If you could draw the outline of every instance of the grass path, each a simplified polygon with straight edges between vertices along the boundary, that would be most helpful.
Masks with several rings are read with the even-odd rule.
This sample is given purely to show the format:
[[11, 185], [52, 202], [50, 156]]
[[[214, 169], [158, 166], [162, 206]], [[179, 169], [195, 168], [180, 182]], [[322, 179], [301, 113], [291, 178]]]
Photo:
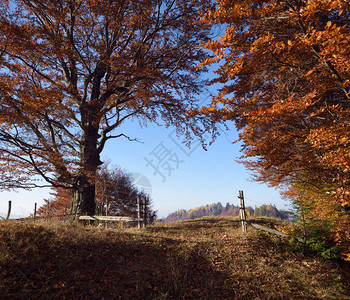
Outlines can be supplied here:
[[315, 257], [293, 252], [286, 242], [251, 228], [247, 236], [241, 233], [240, 224], [237, 219], [223, 218], [205, 218], [196, 220], [153, 226], [141, 231], [131, 230], [104, 229], [93, 227], [87, 227], [25, 223], [10, 221], [0, 223], [0, 298], [5, 299], [350, 299], [349, 279], [350, 269], [348, 264], [325, 261]]

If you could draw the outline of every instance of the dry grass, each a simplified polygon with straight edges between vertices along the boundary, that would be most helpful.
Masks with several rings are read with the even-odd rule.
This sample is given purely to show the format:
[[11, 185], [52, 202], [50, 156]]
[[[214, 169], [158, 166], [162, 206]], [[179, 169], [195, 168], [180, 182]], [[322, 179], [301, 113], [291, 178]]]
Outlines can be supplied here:
[[[203, 218], [201, 219], [153, 226], [141, 231], [130, 229], [125, 230], [88, 227], [4, 221], [0, 223], [0, 292], [3, 299], [251, 299], [349, 299], [349, 266], [343, 263], [327, 262], [315, 257], [292, 252], [286, 242], [251, 228], [247, 236], [241, 233], [239, 220], [231, 218]], [[273, 224], [274, 220], [259, 220]]]

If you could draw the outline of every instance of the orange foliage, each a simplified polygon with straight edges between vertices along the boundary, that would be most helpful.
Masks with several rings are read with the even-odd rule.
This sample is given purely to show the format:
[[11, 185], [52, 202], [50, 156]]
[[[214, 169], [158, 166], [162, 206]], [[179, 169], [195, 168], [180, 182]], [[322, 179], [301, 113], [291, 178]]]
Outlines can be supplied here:
[[[195, 95], [200, 92], [204, 84], [200, 76], [203, 71], [193, 67], [209, 55], [196, 44], [206, 40], [209, 33], [207, 27], [197, 23], [202, 11], [211, 3], [207, 0], [153, 1], [136, 0], [132, 1], [30, 0], [12, 1], [0, 0], [0, 180], [5, 188], [30, 187], [48, 185], [73, 189], [73, 212], [93, 214], [95, 210], [95, 172], [101, 163], [100, 156], [108, 139], [120, 137], [128, 137], [128, 133], [114, 132], [128, 118], [138, 118], [141, 123], [160, 121], [167, 126], [174, 126], [188, 137], [193, 134], [201, 137], [204, 130], [212, 125], [205, 119], [194, 117], [188, 118], [190, 111], [197, 106]], [[45, 183], [32, 181], [33, 175], [40, 175]]]
[[72, 201], [71, 196], [71, 190], [62, 188], [54, 188], [52, 193], [51, 191], [50, 195], [53, 197], [49, 199], [45, 199], [45, 204], [41, 206], [38, 210], [38, 215], [41, 216], [63, 216], [66, 214], [68, 214], [71, 208]]
[[[350, 5], [345, 1], [335, 0], [295, 1], [287, 0], [283, 1], [271, 0], [262, 1], [244, 0], [233, 1], [225, 0], [217, 0], [217, 5], [204, 16], [203, 22], [207, 24], [227, 23], [225, 34], [220, 39], [207, 42], [202, 45], [214, 53], [214, 57], [205, 61], [202, 66], [222, 61], [217, 71], [217, 78], [211, 81], [225, 84], [213, 101], [210, 109], [202, 112], [234, 121], [240, 133], [240, 139], [243, 143], [243, 161], [247, 167], [256, 172], [256, 179], [274, 186], [286, 184], [292, 187], [300, 183], [309, 185], [317, 190], [316, 210], [320, 212], [330, 205], [335, 217], [349, 220], [350, 190], [350, 146], [349, 142], [350, 128], [350, 83], [349, 79], [350, 67]], [[339, 231], [350, 233], [350, 227], [343, 227], [339, 221]]]

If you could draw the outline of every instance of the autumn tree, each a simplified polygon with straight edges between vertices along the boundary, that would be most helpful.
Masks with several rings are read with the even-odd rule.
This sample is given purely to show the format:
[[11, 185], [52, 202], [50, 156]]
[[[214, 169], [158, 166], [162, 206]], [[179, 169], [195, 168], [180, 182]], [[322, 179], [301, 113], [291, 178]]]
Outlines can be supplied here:
[[135, 214], [137, 203], [137, 199], [139, 192], [137, 188], [133, 184], [133, 179], [130, 175], [118, 168], [111, 168], [106, 164], [102, 164], [99, 168], [96, 179], [96, 201], [99, 207], [98, 209], [100, 214], [105, 214], [106, 212], [110, 215], [123, 215], [128, 216], [132, 215], [135, 216]]
[[52, 188], [52, 190], [50, 193], [50, 198], [44, 199], [44, 205], [40, 206], [37, 212], [38, 216], [63, 216], [69, 213], [71, 207], [72, 201], [71, 197], [70, 190], [62, 188]]
[[[96, 178], [96, 196], [97, 212], [99, 215], [122, 216], [137, 217], [138, 198], [143, 209], [142, 217], [146, 219], [148, 223], [152, 223], [157, 217], [156, 211], [152, 210], [152, 201], [150, 195], [139, 189], [134, 184], [134, 178], [129, 173], [124, 171], [119, 168], [110, 166], [107, 162], [98, 167]], [[38, 209], [38, 215], [44, 216], [49, 215], [54, 216], [67, 214], [71, 204], [71, 196], [68, 189], [60, 188], [52, 188], [51, 196], [49, 199], [45, 199], [45, 203]]]
[[[348, 1], [338, 0], [283, 0], [239, 0], [235, 1], [217, 0], [217, 6], [208, 12], [203, 20], [206, 24], [227, 23], [225, 34], [221, 38], [204, 43], [204, 47], [214, 52], [214, 58], [208, 58], [203, 65], [221, 62], [214, 83], [223, 83], [224, 87], [214, 99], [210, 108], [202, 110], [213, 117], [234, 120], [240, 133], [240, 139], [243, 145], [243, 161], [247, 167], [255, 172], [257, 180], [266, 182], [273, 186], [287, 184], [287, 186], [297, 188], [301, 183], [313, 188], [313, 195], [318, 189], [318, 199], [324, 198], [313, 204], [321, 210], [330, 195], [336, 200], [331, 202], [339, 218], [349, 219], [349, 214], [345, 212], [350, 203], [350, 158], [349, 154], [350, 112], [350, 83], [349, 79], [350, 63], [350, 5]], [[349, 233], [349, 227], [342, 228]]]
[[[211, 125], [207, 119], [200, 117], [188, 117], [188, 113], [196, 107], [196, 97], [205, 82], [199, 77], [204, 70], [195, 69], [195, 65], [207, 57], [207, 53], [197, 46], [198, 42], [207, 40], [208, 28], [196, 22], [209, 1], [191, 0], [150, 0], [119, 1], [105, 0], [0, 0], [0, 155], [1, 183], [3, 188], [28, 188], [48, 185], [72, 190], [72, 213], [95, 214], [95, 176], [97, 168], [101, 163], [100, 156], [108, 140], [120, 137], [130, 138], [127, 132], [118, 131], [120, 124], [131, 118], [138, 119], [142, 125], [151, 122], [176, 127], [179, 134], [200, 137]], [[39, 177], [32, 176], [40, 176], [43, 182], [37, 181]]]
[[106, 213], [109, 215], [137, 217], [138, 201], [142, 207], [142, 216], [151, 224], [156, 218], [156, 212], [152, 210], [151, 198], [149, 194], [141, 190], [134, 185], [134, 178], [129, 173], [122, 170], [120, 168], [112, 167], [105, 163], [99, 169], [97, 173], [96, 188], [96, 201], [101, 215]]

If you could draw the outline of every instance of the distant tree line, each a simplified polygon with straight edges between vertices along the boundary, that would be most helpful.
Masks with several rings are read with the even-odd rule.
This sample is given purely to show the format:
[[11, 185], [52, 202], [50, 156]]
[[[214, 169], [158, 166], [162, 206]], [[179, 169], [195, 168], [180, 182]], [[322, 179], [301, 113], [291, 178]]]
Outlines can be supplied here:
[[[228, 203], [224, 206], [220, 202], [216, 203], [210, 204], [203, 206], [197, 207], [193, 209], [187, 211], [183, 209], [177, 211], [168, 215], [167, 217], [161, 220], [166, 223], [173, 222], [179, 220], [186, 220], [198, 218], [206, 216], [221, 216], [219, 217], [228, 216], [239, 216], [239, 207]], [[258, 207], [253, 208], [249, 206], [246, 209], [247, 216], [264, 216], [277, 218], [284, 219], [288, 219], [288, 215], [279, 211], [274, 205], [265, 205], [265, 204]]]

